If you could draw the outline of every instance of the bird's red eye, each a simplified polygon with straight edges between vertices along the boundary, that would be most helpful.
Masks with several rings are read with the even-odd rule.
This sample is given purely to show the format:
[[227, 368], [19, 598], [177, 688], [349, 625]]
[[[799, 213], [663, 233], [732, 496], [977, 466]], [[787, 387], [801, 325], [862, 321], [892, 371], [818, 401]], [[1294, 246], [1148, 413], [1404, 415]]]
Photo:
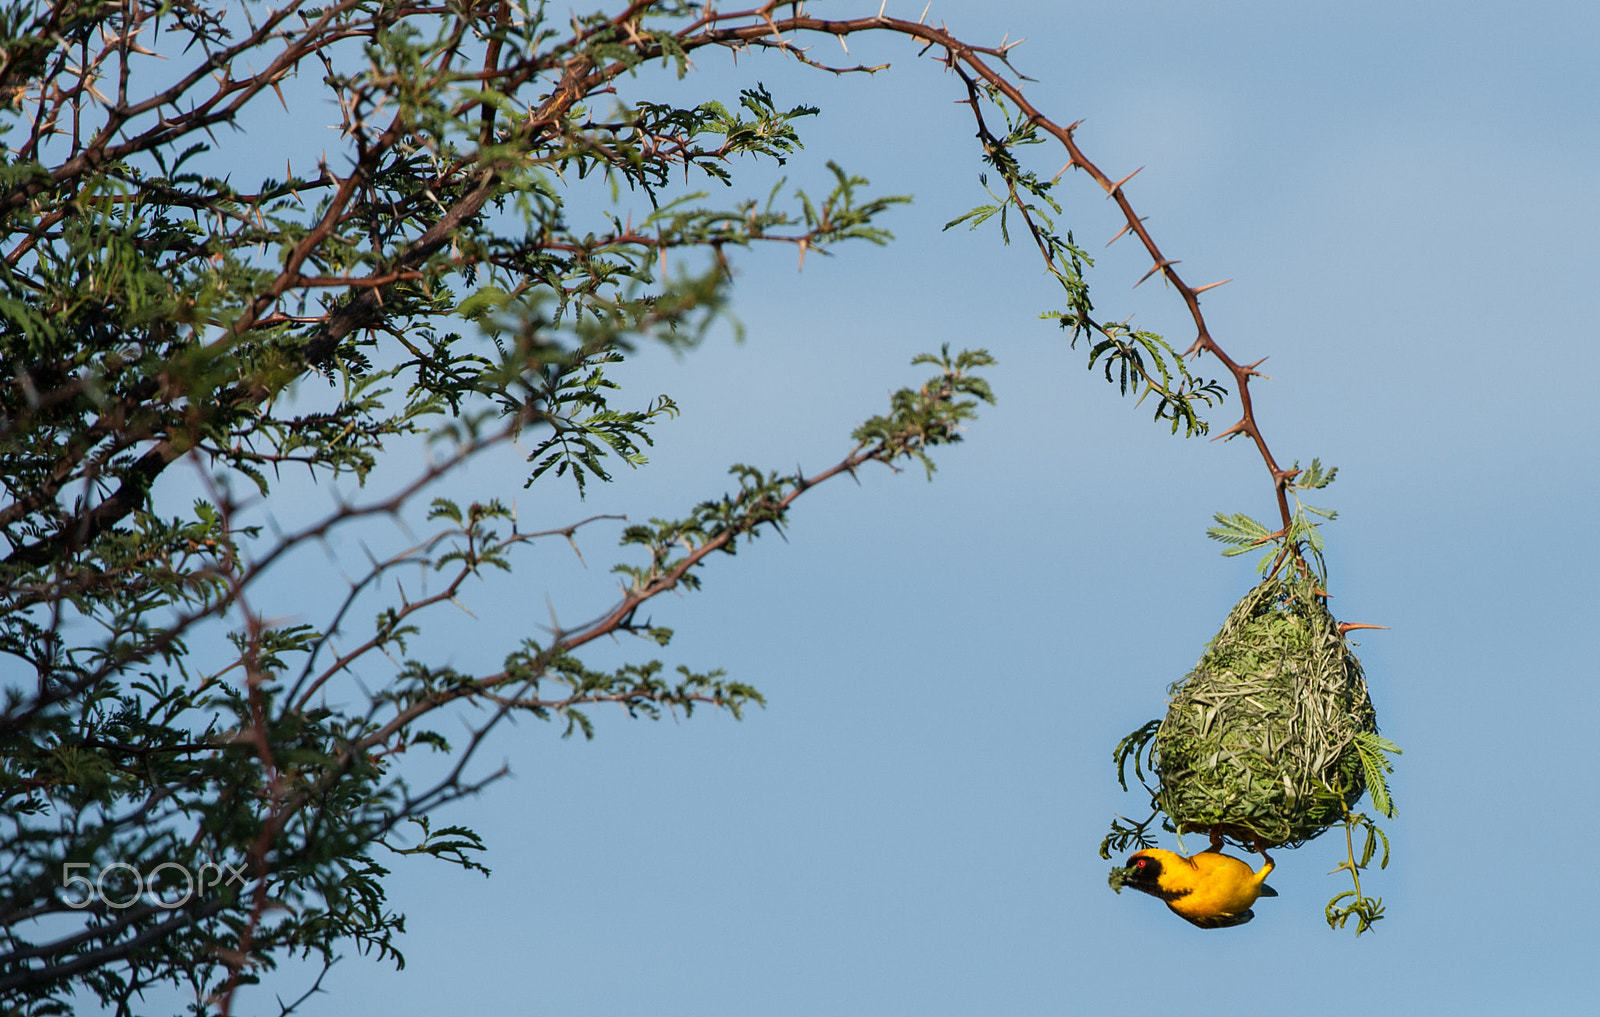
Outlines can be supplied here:
[[1138, 859], [1135, 863], [1135, 868], [1143, 868], [1146, 864], [1146, 859]]

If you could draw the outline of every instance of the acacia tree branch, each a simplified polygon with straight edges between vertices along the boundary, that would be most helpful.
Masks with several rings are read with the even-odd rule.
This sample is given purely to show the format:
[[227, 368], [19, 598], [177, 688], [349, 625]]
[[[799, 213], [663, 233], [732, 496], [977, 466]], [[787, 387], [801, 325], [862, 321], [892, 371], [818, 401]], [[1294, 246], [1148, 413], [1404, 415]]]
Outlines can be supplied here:
[[[1253, 369], [1233, 362], [1212, 339], [1197, 298], [1207, 287], [1189, 288], [1157, 247], [1125, 195], [1126, 178], [1113, 182], [1081, 153], [1071, 126], [1062, 127], [1025, 102], [1008, 59], [1009, 48], [965, 45], [943, 28], [884, 17], [843, 20], [810, 19], [798, 2], [773, 3], [727, 15], [708, 7], [666, 44], [643, 24], [655, 2], [635, 0], [619, 15], [578, 26], [571, 38], [544, 51], [503, 46], [499, 33], [488, 38], [479, 72], [450, 79], [468, 24], [509, 25], [509, 5], [492, 1], [448, 8], [389, 6], [368, 23], [333, 29], [333, 18], [356, 8], [358, 0], [347, 0], [323, 12], [316, 33], [296, 37], [281, 25], [298, 4], [282, 7], [251, 34], [248, 46], [221, 49], [179, 89], [129, 107], [121, 91], [103, 126], [83, 145], [84, 124], [74, 125], [71, 156], [47, 176], [0, 195], [0, 211], [42, 207], [46, 191], [64, 195], [114, 160], [156, 150], [186, 135], [229, 120], [249, 100], [276, 86], [284, 73], [338, 40], [356, 38], [412, 13], [445, 14], [455, 19], [455, 34], [440, 58], [440, 82], [472, 79], [486, 91], [512, 92], [530, 82], [557, 78], [515, 127], [503, 127], [494, 104], [472, 96], [454, 111], [463, 117], [478, 109], [478, 151], [456, 157], [438, 149], [434, 184], [446, 198], [429, 206], [413, 194], [388, 206], [398, 225], [372, 228], [359, 258], [341, 261], [326, 254], [346, 223], [383, 206], [372, 181], [396, 152], [406, 152], [410, 125], [400, 113], [378, 134], [359, 124], [350, 128], [358, 157], [343, 178], [325, 169], [316, 186], [331, 190], [279, 265], [255, 278], [241, 315], [194, 325], [191, 337], [217, 351], [272, 337], [266, 330], [308, 324], [297, 364], [300, 376], [334, 362], [346, 337], [363, 330], [397, 330], [384, 306], [409, 284], [495, 260], [479, 252], [446, 261], [437, 256], [503, 192], [519, 155], [562, 143], [606, 166], [627, 156], [616, 131], [597, 139], [586, 134], [611, 127], [569, 123], [574, 108], [608, 89], [616, 78], [644, 60], [713, 46], [774, 49], [820, 68], [790, 37], [798, 33], [847, 36], [876, 30], [906, 36], [937, 50], [963, 81], [988, 144], [996, 141], [983, 125], [978, 92], [1001, 96], [1066, 148], [1070, 165], [1085, 172], [1114, 200], [1160, 274], [1183, 295], [1199, 334], [1187, 354], [1213, 353], [1238, 382], [1244, 416], [1224, 434], [1249, 433], [1272, 474], [1286, 522], [1288, 474], [1278, 468], [1259, 430], [1247, 388]], [[443, 470], [431, 468], [395, 496], [373, 505], [341, 508], [317, 524], [283, 538], [263, 557], [247, 564], [228, 549], [194, 576], [226, 583], [227, 594], [206, 601], [123, 650], [108, 653], [93, 666], [51, 684], [0, 717], [0, 735], [27, 723], [55, 704], [90, 691], [172, 650], [193, 627], [234, 607], [243, 615], [246, 630], [239, 663], [245, 674], [239, 725], [215, 745], [218, 751], [248, 747], [254, 756], [244, 765], [265, 784], [252, 790], [249, 860], [258, 881], [239, 917], [239, 949], [221, 957], [229, 969], [222, 1004], [226, 1011], [253, 949], [257, 950], [268, 899], [271, 852], [298, 817], [317, 830], [328, 820], [328, 795], [357, 769], [412, 745], [411, 725], [454, 702], [491, 703], [494, 714], [477, 729], [449, 775], [419, 797], [384, 798], [378, 829], [386, 831], [405, 818], [484, 785], [465, 782], [464, 775], [488, 731], [514, 709], [568, 713], [584, 705], [612, 702], [630, 707], [693, 702], [724, 705], [717, 695], [696, 692], [691, 685], [666, 695], [649, 685], [595, 689], [572, 678], [562, 657], [604, 636], [651, 631], [637, 620], [642, 607], [663, 592], [694, 584], [693, 570], [766, 524], [780, 525], [791, 504], [808, 489], [875, 460], [885, 463], [920, 448], [915, 434], [900, 444], [859, 445], [830, 469], [738, 495], [736, 521], [713, 531], [686, 530], [679, 536], [686, 553], [672, 560], [672, 541], [653, 548], [657, 556], [604, 614], [569, 630], [557, 627], [550, 643], [497, 673], [436, 688], [430, 674], [391, 698], [375, 698], [361, 725], [337, 729], [332, 760], [304, 770], [317, 776], [297, 786], [285, 773], [295, 765], [273, 736], [273, 723], [307, 708], [314, 696], [365, 656], [385, 648], [381, 633], [313, 668], [333, 629], [316, 642], [290, 695], [271, 701], [269, 682], [278, 672], [268, 661], [268, 624], [246, 597], [254, 582], [292, 549], [323, 537], [338, 525], [384, 513], [397, 513]], [[46, 565], [58, 554], [85, 547], [143, 505], [151, 483], [177, 458], [181, 425], [173, 424], [170, 433], [151, 428], [116, 450], [135, 449], [139, 456], [123, 471], [121, 488], [95, 504], [85, 497], [83, 508], [40, 542], [13, 550], [11, 564]], [[32, 984], [65, 977], [123, 957], [181, 927], [175, 918], [115, 943], [48, 967], [14, 974]], [[88, 448], [70, 450], [46, 472], [54, 489], [42, 500], [17, 502], [5, 510], [17, 518], [30, 516], [74, 479], [99, 477], [97, 464], [110, 459], [100, 434]], [[171, 108], [211, 72], [220, 72], [217, 88], [190, 110], [130, 138], [124, 132], [132, 117]], [[38, 100], [35, 139], [46, 139], [69, 103], [76, 112], [93, 85], [86, 73], [74, 91]], [[226, 64], [279, 36], [288, 40], [266, 72], [235, 80]], [[346, 287], [348, 300], [320, 315], [290, 315], [283, 302], [327, 287]], [[249, 378], [227, 390], [228, 408], [247, 409], [266, 405], [280, 388]], [[13, 264], [23, 264], [37, 290], [47, 278], [27, 251], [67, 216], [48, 212], [43, 227], [12, 249]], [[652, 140], [650, 153], [688, 168], [697, 157], [688, 136]], [[452, 599], [473, 569], [460, 567], [443, 593], [403, 604], [397, 622]], [[607, 243], [664, 251], [675, 242], [630, 229], [614, 230]], [[156, 395], [127, 393], [100, 414], [108, 429]], [[371, 583], [395, 565], [429, 556], [439, 537], [372, 566]], [[594, 248], [548, 236], [538, 253], [595, 253]], [[571, 695], [540, 696], [537, 681], [553, 672], [569, 683]], [[222, 241], [237, 241], [249, 227], [249, 215], [230, 213]], [[1014, 187], [1013, 193], [1050, 269], [1060, 273]], [[335, 630], [366, 585], [355, 585], [335, 615]], [[513, 422], [494, 441], [515, 433], [530, 421], [526, 413], [512, 409]], [[220, 498], [225, 532], [233, 534], [235, 502]], [[484, 550], [471, 528], [457, 531], [473, 554]], [[58, 959], [90, 940], [81, 938], [74, 944], [43, 947]], [[476, 441], [460, 448], [444, 469], [485, 446]], [[181, 249], [185, 265], [205, 255], [197, 245]], [[497, 544], [503, 549], [534, 536], [515, 533]], [[194, 394], [163, 395], [160, 410]], [[711, 159], [730, 158], [730, 145], [703, 154]], [[809, 245], [813, 232], [797, 238], [755, 236]], [[578, 525], [541, 534], [571, 536]], [[102, 927], [83, 934], [92, 938], [113, 935]], [[353, 262], [363, 269], [341, 276], [339, 269]], [[613, 53], [625, 45], [626, 59], [595, 54]], [[723, 239], [703, 240], [719, 254]], [[311, 266], [332, 260], [339, 263], [325, 271]], [[240, 200], [231, 190], [218, 190], [229, 201]], [[136, 927], [132, 915], [118, 932]], [[430, 177], [414, 177], [425, 191]], [[117, 44], [126, 62], [126, 41]]]
[[[1006, 64], [1010, 47], [971, 46], [941, 26], [884, 16], [850, 19], [826, 19], [797, 14], [777, 18], [774, 12], [787, 7], [798, 11], [804, 6], [793, 0], [774, 1], [760, 7], [734, 12], [708, 11], [678, 38], [685, 51], [714, 45], [735, 48], [764, 41], [791, 53], [797, 49], [783, 34], [805, 32], [843, 37], [870, 32], [888, 32], [902, 35], [942, 48], [946, 65], [975, 77], [1011, 102], [1030, 122], [1056, 139], [1070, 156], [1068, 165], [1087, 174], [1117, 205], [1127, 225], [1125, 229], [1137, 237], [1154, 264], [1152, 274], [1158, 273], [1180, 293], [1198, 333], [1185, 355], [1212, 354], [1233, 377], [1241, 404], [1241, 419], [1217, 437], [1245, 434], [1251, 438], [1271, 477], [1280, 516], [1286, 528], [1292, 521], [1286, 487], [1295, 474], [1279, 467], [1257, 422], [1249, 380], [1259, 373], [1233, 359], [1212, 336], [1198, 297], [1209, 286], [1193, 287], [1183, 280], [1173, 259], [1166, 258], [1123, 189], [1131, 175], [1115, 181], [1084, 154], [1075, 137], [1076, 123], [1064, 125], [1045, 115], [1025, 97], [1017, 83], [986, 61], [985, 56]], [[658, 57], [662, 50], [655, 46], [647, 54]]]

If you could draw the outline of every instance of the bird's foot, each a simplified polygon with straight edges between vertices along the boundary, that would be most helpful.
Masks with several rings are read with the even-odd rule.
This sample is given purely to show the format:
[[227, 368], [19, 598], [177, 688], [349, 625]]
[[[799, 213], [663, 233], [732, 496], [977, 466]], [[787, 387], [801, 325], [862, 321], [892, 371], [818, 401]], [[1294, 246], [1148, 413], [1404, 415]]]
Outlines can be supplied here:
[[1260, 854], [1268, 865], [1274, 864], [1266, 849], [1267, 847], [1266, 842], [1258, 836], [1253, 839], [1253, 849]]

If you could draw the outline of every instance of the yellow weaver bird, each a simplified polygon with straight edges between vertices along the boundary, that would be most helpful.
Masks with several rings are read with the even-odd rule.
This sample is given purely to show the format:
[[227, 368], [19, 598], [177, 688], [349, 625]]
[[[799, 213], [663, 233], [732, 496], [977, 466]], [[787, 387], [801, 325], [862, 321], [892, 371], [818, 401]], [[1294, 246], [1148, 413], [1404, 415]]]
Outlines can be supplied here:
[[1258, 846], [1265, 863], [1259, 871], [1253, 871], [1248, 863], [1220, 852], [1221, 844], [1214, 840], [1210, 849], [1188, 858], [1160, 848], [1141, 850], [1128, 858], [1120, 883], [1163, 900], [1173, 912], [1198, 927], [1208, 929], [1236, 926], [1249, 922], [1254, 916], [1251, 906], [1260, 897], [1275, 897], [1278, 893], [1263, 882], [1275, 866], [1270, 857]]

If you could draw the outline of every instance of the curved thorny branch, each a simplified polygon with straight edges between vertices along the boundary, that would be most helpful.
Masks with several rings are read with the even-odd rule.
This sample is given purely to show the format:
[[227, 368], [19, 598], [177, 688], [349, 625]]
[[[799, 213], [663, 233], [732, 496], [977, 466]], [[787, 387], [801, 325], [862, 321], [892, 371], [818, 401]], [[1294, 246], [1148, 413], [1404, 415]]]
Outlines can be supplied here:
[[[828, 19], [805, 16], [803, 0], [792, 0], [737, 12], [706, 11], [702, 18], [679, 34], [685, 51], [707, 45], [741, 45], [777, 49], [805, 60], [805, 52], [788, 34], [811, 33], [844, 38], [862, 33], [889, 32], [916, 39], [940, 50], [942, 61], [964, 81], [985, 143], [995, 140], [982, 120], [978, 85], [1010, 102], [1026, 122], [1056, 139], [1069, 157], [1061, 172], [1071, 169], [1086, 173], [1116, 204], [1127, 224], [1112, 241], [1130, 233], [1140, 241], [1154, 265], [1140, 282], [1158, 273], [1182, 297], [1196, 328], [1196, 337], [1183, 355], [1193, 358], [1208, 352], [1232, 375], [1241, 404], [1241, 418], [1215, 438], [1223, 439], [1242, 434], [1253, 441], [1273, 481], [1276, 500], [1284, 528], [1290, 527], [1292, 516], [1286, 489], [1296, 474], [1279, 466], [1257, 422], [1249, 383], [1261, 361], [1245, 364], [1231, 357], [1214, 338], [1200, 305], [1200, 294], [1229, 280], [1192, 287], [1177, 270], [1178, 261], [1166, 256], [1127, 195], [1125, 186], [1139, 170], [1114, 180], [1086, 155], [1076, 139], [1077, 122], [1064, 124], [1044, 114], [1026, 98], [1008, 56], [1015, 43], [991, 47], [968, 44], [942, 25], [885, 16], [848, 19]], [[1038, 240], [1038, 231], [1030, 220], [1028, 225]], [[1050, 253], [1041, 247], [1048, 263]]]
[[[416, 113], [398, 110], [382, 126], [368, 122], [380, 105], [371, 82], [349, 85], [341, 99], [342, 128], [355, 144], [355, 164], [342, 175], [324, 161], [314, 177], [288, 176], [253, 194], [226, 192], [232, 246], [244, 248], [272, 233], [260, 229], [273, 205], [321, 194], [321, 211], [283, 251], [281, 265], [206, 347], [217, 350], [253, 336], [294, 336], [303, 368], [322, 368], [352, 335], [383, 326], [385, 300], [430, 287], [430, 281], [481, 266], [526, 273], [526, 259], [509, 252], [460, 250], [462, 227], [481, 214], [517, 171], [513, 155], [561, 133], [560, 158], [605, 160], [604, 127], [573, 133], [565, 120], [581, 103], [644, 60], [679, 58], [707, 46], [772, 49], [809, 61], [790, 34], [850, 35], [875, 32], [897, 33], [939, 48], [947, 67], [1013, 105], [1028, 124], [1054, 137], [1068, 153], [1067, 167], [1087, 173], [1114, 201], [1160, 275], [1181, 295], [1198, 330], [1186, 356], [1210, 353], [1230, 372], [1240, 397], [1241, 417], [1218, 437], [1249, 435], [1269, 470], [1285, 528], [1291, 519], [1286, 487], [1295, 474], [1279, 466], [1259, 428], [1249, 384], [1256, 364], [1239, 364], [1213, 339], [1198, 298], [1210, 286], [1190, 287], [1158, 245], [1126, 195], [1127, 177], [1114, 181], [1082, 152], [1073, 131], [1035, 109], [1012, 79], [1006, 47], [971, 46], [940, 26], [890, 17], [824, 19], [807, 16], [799, 3], [775, 3], [733, 13], [710, 10], [670, 33], [644, 26], [659, 4], [638, 1], [613, 18], [592, 21], [563, 46], [532, 53], [507, 47], [510, 13], [506, 4], [470, 7], [451, 25], [445, 51], [460, 56], [462, 36], [475, 29], [490, 40], [473, 81], [504, 96], [547, 75], [556, 82], [526, 114], [508, 119], [505, 103], [463, 96], [438, 112], [457, 116], [478, 105], [477, 149], [427, 152], [437, 167], [431, 185], [397, 200], [374, 194], [373, 182], [416, 136]], [[336, 43], [373, 36], [403, 22], [405, 8], [343, 21], [361, 6], [348, 2], [326, 8], [299, 31], [284, 28], [296, 4], [273, 10], [245, 37], [212, 53], [203, 65], [154, 97], [105, 103], [104, 124], [72, 136], [72, 155], [42, 175], [6, 187], [0, 205], [18, 208], [53, 191], [60, 209], [33, 224], [6, 255], [13, 267], [22, 262], [96, 171], [225, 125], [248, 103]], [[547, 256], [577, 252], [580, 261], [618, 255], [646, 260], [681, 247], [783, 239], [804, 251], [838, 238], [825, 222], [800, 233], [774, 234], [768, 228], [686, 237], [683, 223], [657, 224], [655, 230], [619, 229], [574, 243], [547, 236], [538, 247]], [[150, 442], [118, 488], [52, 538], [57, 545], [82, 544], [134, 512], [156, 477], [181, 456], [185, 444], [167, 435]], [[44, 154], [65, 113], [99, 92], [87, 75], [71, 87], [39, 92], [30, 137], [16, 152], [22, 158]], [[94, 464], [132, 443], [125, 437], [88, 462], [87, 451], [70, 450], [24, 499], [0, 509], [0, 525], [23, 516], [75, 479], [96, 476]], [[388, 236], [369, 258], [333, 271], [327, 255], [342, 225], [378, 210], [375, 201], [386, 205]], [[725, 163], [736, 152], [726, 144], [710, 150], [694, 147], [678, 125], [668, 124], [643, 150], [662, 164]], [[155, 10], [133, 5], [124, 28], [88, 61], [92, 68], [127, 59]], [[146, 385], [110, 407], [90, 430], [110, 431], [153, 395]], [[227, 407], [246, 415], [273, 397], [275, 387], [239, 386], [225, 393]], [[235, 79], [233, 63], [246, 53], [274, 45], [277, 49], [265, 70]], [[297, 310], [316, 291], [345, 287], [350, 294], [317, 315]], [[43, 543], [13, 550], [12, 560], [42, 562], [54, 549]], [[212, 93], [182, 113], [165, 112], [208, 82]], [[209, 246], [184, 255], [185, 260], [217, 257]], [[31, 379], [34, 388], [56, 396], [49, 378]], [[647, 125], [636, 120], [617, 127], [644, 133]]]

